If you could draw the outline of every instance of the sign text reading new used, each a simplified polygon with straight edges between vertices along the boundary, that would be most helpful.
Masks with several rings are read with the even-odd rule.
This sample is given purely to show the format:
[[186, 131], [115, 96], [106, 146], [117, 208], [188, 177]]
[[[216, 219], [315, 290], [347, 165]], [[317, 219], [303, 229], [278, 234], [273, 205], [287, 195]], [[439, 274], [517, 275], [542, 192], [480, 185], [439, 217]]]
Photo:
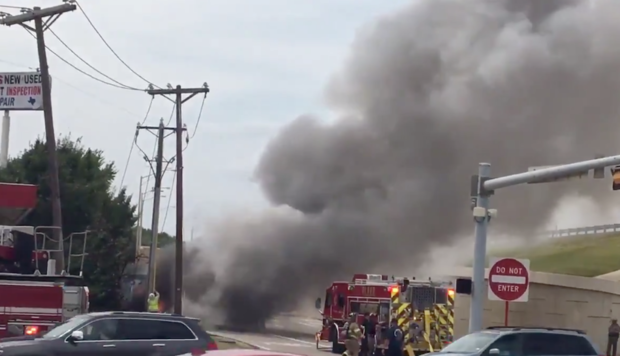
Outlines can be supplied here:
[[36, 72], [27, 72], [25, 73], [0, 73], [0, 110], [42, 110], [42, 78], [40, 73]]

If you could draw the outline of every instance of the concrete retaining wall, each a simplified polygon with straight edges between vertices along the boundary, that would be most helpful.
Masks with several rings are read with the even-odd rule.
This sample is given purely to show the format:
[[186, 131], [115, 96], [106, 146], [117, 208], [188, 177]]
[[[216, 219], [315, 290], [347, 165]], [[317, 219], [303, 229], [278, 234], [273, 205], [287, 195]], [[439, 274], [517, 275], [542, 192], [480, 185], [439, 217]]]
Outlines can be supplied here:
[[[531, 272], [530, 280], [529, 303], [509, 303], [509, 324], [513, 326], [539, 326], [580, 329], [585, 331], [597, 344], [602, 351], [606, 345], [607, 328], [612, 317], [620, 317], [620, 283], [601, 279], [536, 272]], [[467, 333], [469, 321], [470, 295], [457, 295], [455, 302], [455, 336], [459, 337]], [[505, 302], [487, 300], [487, 291], [486, 286], [484, 292], [485, 298], [483, 321], [483, 326], [504, 325]], [[460, 268], [455, 276], [468, 277], [472, 275], [471, 268]], [[488, 269], [485, 274], [488, 278]]]

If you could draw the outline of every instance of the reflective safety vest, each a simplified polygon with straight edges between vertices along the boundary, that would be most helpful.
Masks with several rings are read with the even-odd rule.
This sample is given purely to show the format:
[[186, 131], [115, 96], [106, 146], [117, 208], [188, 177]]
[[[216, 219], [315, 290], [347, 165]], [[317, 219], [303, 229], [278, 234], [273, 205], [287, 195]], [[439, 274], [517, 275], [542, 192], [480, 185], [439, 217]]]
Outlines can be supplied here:
[[152, 297], [149, 297], [148, 302], [148, 312], [159, 312], [159, 296], [156, 295], [151, 298]]
[[346, 339], [351, 339], [356, 340], [360, 338], [362, 333], [362, 332], [359, 326], [356, 322], [350, 322], [346, 330]]

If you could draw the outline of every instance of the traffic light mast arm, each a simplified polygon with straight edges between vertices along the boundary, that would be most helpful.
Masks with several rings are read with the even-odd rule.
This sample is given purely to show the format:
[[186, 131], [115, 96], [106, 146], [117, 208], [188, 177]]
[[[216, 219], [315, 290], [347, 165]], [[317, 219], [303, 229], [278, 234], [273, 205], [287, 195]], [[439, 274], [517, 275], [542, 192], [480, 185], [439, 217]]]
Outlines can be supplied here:
[[546, 168], [534, 171], [515, 174], [507, 176], [485, 180], [482, 185], [485, 191], [491, 192], [498, 189], [521, 184], [537, 181], [555, 179], [573, 175], [577, 173], [594, 169], [620, 165], [620, 155], [606, 157], [573, 163], [569, 164]]

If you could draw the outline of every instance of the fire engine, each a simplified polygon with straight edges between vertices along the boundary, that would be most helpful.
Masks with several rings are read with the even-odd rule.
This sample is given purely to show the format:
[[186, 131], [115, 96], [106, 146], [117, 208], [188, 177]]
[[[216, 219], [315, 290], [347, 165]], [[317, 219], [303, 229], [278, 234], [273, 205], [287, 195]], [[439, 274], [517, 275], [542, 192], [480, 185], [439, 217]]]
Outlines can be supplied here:
[[455, 293], [450, 282], [419, 281], [414, 278], [398, 278], [375, 274], [355, 274], [351, 281], [334, 282], [325, 292], [325, 300], [321, 304], [321, 298], [317, 298], [316, 305], [323, 317], [323, 328], [316, 334], [317, 349], [321, 340], [331, 342], [332, 353], [342, 353], [344, 349], [344, 332], [350, 313], [357, 313], [357, 322], [361, 324], [364, 313], [375, 313], [378, 322], [387, 327], [388, 321], [395, 318], [404, 332], [405, 351], [412, 356], [439, 350], [445, 344], [451, 342], [453, 336], [454, 320], [454, 299]]
[[[0, 297], [0, 339], [8, 337], [35, 337], [74, 316], [88, 311], [88, 289], [85, 285], [82, 276], [83, 262], [86, 255], [85, 249], [88, 232], [72, 234], [63, 239], [65, 253], [67, 271], [77, 270], [77, 275], [71, 275], [63, 271], [55, 273], [55, 257], [61, 251], [51, 232], [59, 229], [52, 227], [8, 226], [0, 225]], [[0, 183], [0, 193], [8, 193], [0, 199], [0, 223], [19, 221], [36, 203], [36, 186], [21, 185], [16, 189], [6, 189], [6, 184]], [[9, 192], [21, 194], [13, 194], [13, 199], [5, 200]], [[35, 188], [26, 191], [23, 186]], [[23, 199], [30, 195], [32, 199]], [[75, 248], [78, 252], [72, 253]]]

